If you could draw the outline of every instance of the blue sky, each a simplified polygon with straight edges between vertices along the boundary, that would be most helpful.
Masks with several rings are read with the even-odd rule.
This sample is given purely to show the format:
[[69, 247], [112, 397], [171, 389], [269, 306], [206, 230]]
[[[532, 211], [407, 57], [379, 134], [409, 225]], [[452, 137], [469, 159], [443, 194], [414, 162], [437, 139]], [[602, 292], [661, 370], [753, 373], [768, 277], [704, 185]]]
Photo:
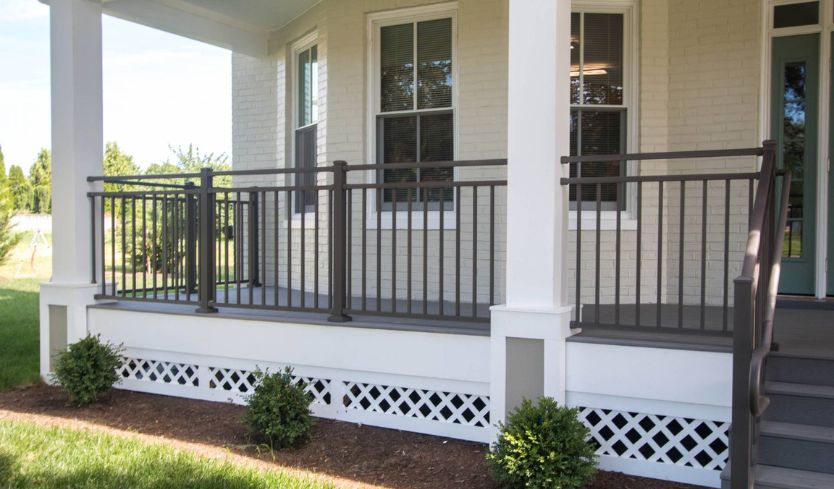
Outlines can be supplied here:
[[[231, 84], [229, 51], [106, 16], [103, 20], [104, 80], [104, 141], [115, 141], [143, 167], [166, 159], [170, 156], [169, 146], [194, 144], [204, 153], [231, 153]], [[36, 0], [0, 0], [0, 140], [7, 167], [14, 163], [28, 169], [40, 148], [50, 146], [49, 45], [49, 8]]]

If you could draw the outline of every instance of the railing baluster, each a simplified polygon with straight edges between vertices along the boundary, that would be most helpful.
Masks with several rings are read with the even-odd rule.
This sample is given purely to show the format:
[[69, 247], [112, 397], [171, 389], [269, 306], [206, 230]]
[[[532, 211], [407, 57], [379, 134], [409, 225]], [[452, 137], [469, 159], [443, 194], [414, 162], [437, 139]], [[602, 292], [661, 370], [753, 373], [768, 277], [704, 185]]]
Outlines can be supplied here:
[[91, 265], [91, 284], [96, 284], [97, 277], [96, 268], [96, 217], [95, 208], [96, 196], [89, 196], [90, 208], [90, 224], [91, 228], [90, 241]]
[[635, 327], [640, 327], [641, 323], [640, 319], [641, 307], [641, 284], [642, 262], [642, 182], [637, 182], [637, 190], [636, 229], [636, 271], [635, 280], [636, 284], [635, 293]]
[[243, 218], [243, 202], [241, 199], [241, 193], [239, 190], [236, 194], [235, 207], [236, 207], [235, 222], [236, 237], [234, 246], [235, 262], [234, 266], [236, 279], [236, 300], [235, 304], [242, 305], [242, 295], [243, 269], [243, 249], [244, 241]]
[[685, 201], [686, 181], [681, 181], [680, 186], [679, 233], [679, 252], [678, 275], [678, 317], [677, 315], [678, 329], [683, 327], [684, 276], [685, 244], [684, 230], [685, 228]]
[[377, 192], [376, 219], [376, 311], [381, 313], [382, 309], [381, 302], [382, 304], [382, 284], [381, 280], [382, 272], [382, 242], [381, 238], [382, 234], [382, 213], [384, 193], [380, 188]]
[[701, 281], [700, 288], [701, 296], [700, 319], [700, 329], [704, 330], [706, 326], [706, 275], [707, 271], [706, 267], [707, 251], [707, 211], [708, 189], [708, 181], [704, 179], [702, 190], [702, 218], [701, 241]]
[[489, 304], [490, 306], [495, 304], [495, 239], [495, 185], [490, 185], [490, 207], [489, 211], [490, 215], [489, 247], [490, 251], [489, 266]]
[[319, 213], [319, 189], [313, 190], [314, 196], [314, 251], [313, 255], [314, 263], [314, 281], [313, 304], [314, 308], [319, 309], [319, 303], [319, 236], [320, 232]]
[[[444, 285], [445, 281], [444, 268], [444, 233], [445, 203], [444, 192], [438, 192], [440, 197], [439, 204], [439, 251], [438, 255], [439, 265], [439, 281], [438, 294], [439, 300], [438, 313], [439, 317], [444, 315]], [[427, 199], [426, 206], [429, 203]], [[430, 196], [432, 192], [428, 192]]]
[[[229, 302], [229, 276], [230, 272], [229, 263], [229, 244], [230, 238], [228, 234], [229, 228], [230, 202], [230, 196], [228, 191], [224, 193], [224, 228], [223, 232], [224, 246], [224, 255], [223, 259], [224, 263], [224, 300], [227, 305]], [[232, 230], [232, 238], [234, 238], [234, 227]], [[234, 210], [234, 206], [231, 206], [232, 210]]]
[[367, 204], [367, 189], [363, 188], [362, 193], [361, 218], [361, 311], [367, 311]]
[[392, 200], [391, 221], [392, 219], [391, 234], [391, 312], [396, 313], [397, 311], [397, 279], [396, 275], [397, 255], [397, 248], [396, 244], [397, 232], [397, 210], [398, 190], [395, 189], [391, 191]]
[[155, 193], [152, 198], [152, 217], [153, 221], [152, 230], [152, 244], [151, 267], [153, 287], [153, 298], [155, 301], [158, 297], [157, 270], [157, 264], [156, 262], [158, 254], [157, 246], [158, 244], [158, 235], [157, 226], [158, 222], [157, 215], [157, 198]]
[[261, 241], [260, 251], [261, 259], [260, 258], [261, 271], [259, 275], [260, 280], [259, 280], [261, 292], [261, 306], [267, 306], [266, 295], [267, 284], [266, 275], [266, 218], [267, 192], [260, 192], [260, 200], [263, 210], [259, 212], [261, 220], [261, 225], [259, 233]]
[[101, 276], [101, 285], [102, 295], [106, 295], [106, 264], [107, 262], [105, 256], [106, 252], [105, 215], [105, 198], [103, 195], [100, 199], [100, 231], [101, 235], [100, 239], [101, 249], [101, 268], [100, 272]]
[[478, 187], [474, 185], [472, 187], [473, 196], [472, 197], [473, 213], [472, 217], [473, 221], [472, 228], [472, 312], [471, 314], [473, 318], [477, 318], [477, 291], [478, 287], [477, 260], [478, 234]]
[[286, 249], [287, 257], [287, 288], [286, 292], [287, 302], [287, 307], [291, 308], [293, 303], [292, 296], [292, 250], [293, 246], [292, 239], [293, 202], [292, 189], [288, 189], [286, 192], [286, 199], [285, 204], [287, 208], [287, 221], [286, 219], [287, 243]]
[[461, 220], [462, 198], [462, 187], [459, 185], [456, 189], [457, 196], [455, 213], [456, 217], [455, 248], [455, 317], [461, 317], [461, 261], [460, 257], [461, 251]]
[[[423, 242], [423, 253], [422, 262], [423, 260], [422, 295], [422, 313], [427, 316], [428, 312], [428, 236], [429, 232], [428, 213], [429, 202], [427, 198], [422, 201], [423, 213], [423, 226], [422, 230]], [[443, 212], [442, 207], [440, 212]], [[417, 196], [422, 195], [424, 194], [422, 193]]]
[[126, 229], [127, 225], [126, 220], [125, 197], [121, 197], [121, 205], [120, 209], [121, 217], [121, 239], [120, 243], [121, 255], [121, 293], [122, 297], [126, 297], [128, 293], [126, 283], [126, 256], [127, 252], [126, 245]]
[[728, 305], [729, 281], [729, 248], [730, 226], [730, 203], [731, 179], [727, 178], [725, 182], [724, 225], [723, 261], [723, 317], [722, 328], [724, 332], [728, 331], [728, 323], [729, 309]]
[[658, 226], [657, 257], [657, 273], [656, 296], [656, 328], [662, 328], [662, 277], [663, 245], [663, 214], [664, 210], [663, 201], [664, 186], [662, 181], [658, 182], [659, 187], [658, 192]]
[[407, 284], [407, 313], [412, 315], [412, 226], [412, 213], [413, 209], [412, 198], [412, 189], [408, 188], [407, 193], [407, 261], [406, 265], [407, 269], [407, 276], [406, 280]]
[[601, 255], [601, 209], [602, 205], [601, 196], [601, 184], [596, 184], [596, 231], [595, 235], [596, 239], [595, 248], [595, 326], [600, 327], [600, 289]]
[[279, 262], [280, 252], [279, 248], [280, 240], [280, 226], [279, 195], [279, 191], [273, 191], [273, 227], [274, 231], [273, 240], [273, 276], [273, 298], [275, 308], [279, 307], [280, 285], [280, 271]]
[[584, 201], [581, 183], [577, 183], [575, 189], [576, 209], [576, 263], [575, 270], [576, 276], [575, 299], [576, 305], [575, 318], [577, 325], [581, 325], [582, 317], [581, 288], [581, 280], [582, 264], [581, 255], [582, 243], [581, 239], [582, 233], [582, 209]]
[[[617, 205], [615, 221], [616, 219], [615, 246], [615, 317], [614, 322], [615, 326], [620, 326], [620, 291], [621, 277], [620, 273], [621, 269], [621, 236], [622, 232], [621, 221], [621, 210], [619, 207], [619, 203], [621, 199], [622, 191], [622, 183], [616, 184]], [[598, 233], [602, 231], [599, 228]]]
[[347, 231], [346, 235], [347, 239], [347, 249], [346, 256], [347, 260], [346, 295], [346, 309], [349, 310], [353, 309], [353, 250], [353, 194], [352, 189], [346, 189], [347, 209], [347, 215], [346, 217]]

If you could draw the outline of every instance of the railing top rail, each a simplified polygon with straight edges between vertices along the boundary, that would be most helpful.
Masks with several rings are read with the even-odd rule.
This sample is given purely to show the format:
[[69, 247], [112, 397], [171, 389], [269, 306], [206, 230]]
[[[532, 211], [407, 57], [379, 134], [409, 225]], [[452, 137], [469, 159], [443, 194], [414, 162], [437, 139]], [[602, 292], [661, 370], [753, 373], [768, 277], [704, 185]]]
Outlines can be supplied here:
[[562, 164], [577, 163], [595, 163], [615, 161], [632, 161], [651, 160], [674, 159], [715, 158], [749, 156], [761, 156], [765, 153], [762, 147], [754, 148], [728, 149], [687, 151], [667, 152], [645, 153], [637, 153], [606, 155], [564, 156], [560, 159]]
[[490, 166], [503, 166], [507, 165], [507, 159], [486, 159], [484, 160], [465, 160], [445, 161], [388, 163], [374, 164], [348, 165], [344, 168], [348, 171], [375, 170], [417, 169], [422, 168], [444, 168], [467, 167]]
[[565, 177], [560, 180], [562, 185], [579, 184], [587, 185], [600, 184], [623, 183], [650, 182], [663, 182], [672, 181], [676, 182], [685, 181], [726, 180], [746, 180], [755, 179], [760, 176], [760, 172], [745, 172], [743, 173], [721, 173], [699, 174], [661, 175], [634, 175], [595, 177]]
[[[409, 162], [355, 165], [344, 165], [345, 171], [378, 170], [416, 169], [425, 168], [445, 168], [491, 166], [504, 166], [508, 163], [506, 159], [487, 159], [483, 160], [466, 160], [423, 162]], [[140, 175], [100, 176], [87, 176], [87, 182], [97, 182], [127, 184], [150, 186], [177, 185], [178, 188], [184, 185], [157, 183], [159, 182], [142, 182], [150, 180], [199, 179], [202, 173], [175, 173]], [[335, 172], [335, 165], [311, 167], [309, 168], [272, 168], [245, 170], [234, 170], [210, 171], [212, 177], [228, 176], [271, 175]]]
[[364, 183], [346, 184], [344, 188], [353, 190], [356, 189], [386, 189], [403, 190], [412, 189], [455, 188], [501, 186], [506, 186], [507, 180], [473, 180], [469, 181], [463, 180], [458, 181], [446, 180], [438, 180], [436, 181], [404, 182], [370, 183]]

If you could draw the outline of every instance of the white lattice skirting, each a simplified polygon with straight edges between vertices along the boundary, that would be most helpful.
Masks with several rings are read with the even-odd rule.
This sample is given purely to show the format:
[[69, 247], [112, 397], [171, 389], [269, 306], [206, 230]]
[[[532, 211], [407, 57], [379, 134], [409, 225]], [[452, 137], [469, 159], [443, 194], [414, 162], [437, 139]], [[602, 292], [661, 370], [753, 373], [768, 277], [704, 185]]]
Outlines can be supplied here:
[[[293, 380], [306, 384], [305, 390], [313, 397], [311, 409], [316, 416], [483, 442], [488, 442], [490, 434], [489, 409], [489, 397], [482, 393], [469, 393], [430, 389], [424, 387], [372, 382], [362, 379], [326, 378], [305, 374], [297, 369]], [[134, 357], [126, 357], [119, 373], [121, 380], [119, 388], [177, 396], [243, 404], [254, 389], [255, 379], [254, 375], [255, 365], [250, 368], [238, 368], [196, 363]], [[262, 369], [279, 370], [281, 365], [257, 365]]]
[[596, 408], [580, 407], [580, 418], [591, 431], [590, 439], [597, 447], [597, 455], [648, 462], [674, 465], [687, 468], [704, 469], [720, 472], [726, 464], [729, 454], [729, 423], [613, 410]]

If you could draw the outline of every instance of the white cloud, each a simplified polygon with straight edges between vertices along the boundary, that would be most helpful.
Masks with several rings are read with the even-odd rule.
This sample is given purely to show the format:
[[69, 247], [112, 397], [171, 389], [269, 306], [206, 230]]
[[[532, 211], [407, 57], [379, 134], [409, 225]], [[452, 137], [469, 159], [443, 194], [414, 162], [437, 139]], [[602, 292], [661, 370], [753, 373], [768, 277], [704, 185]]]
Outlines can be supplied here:
[[0, 22], [17, 22], [27, 20], [35, 19], [48, 16], [49, 12], [49, 8], [37, 0], [0, 0]]

